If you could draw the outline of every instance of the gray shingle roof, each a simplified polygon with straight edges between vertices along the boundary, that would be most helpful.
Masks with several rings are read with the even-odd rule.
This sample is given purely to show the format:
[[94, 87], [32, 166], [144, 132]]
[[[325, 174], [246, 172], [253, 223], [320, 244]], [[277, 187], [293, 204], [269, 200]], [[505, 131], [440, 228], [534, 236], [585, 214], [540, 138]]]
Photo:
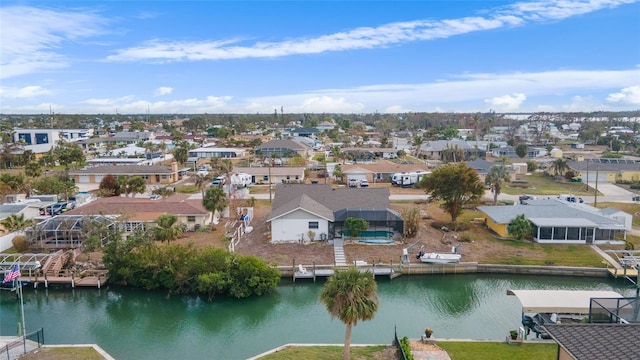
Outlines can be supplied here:
[[[331, 185], [319, 184], [277, 184], [270, 219], [280, 216], [299, 207], [303, 208], [311, 212], [333, 220], [333, 213], [336, 211], [349, 208], [370, 208], [385, 209], [389, 207], [389, 188], [354, 188], [334, 189]], [[327, 210], [331, 212], [331, 217], [326, 216]]]
[[430, 152], [437, 151], [437, 152], [445, 150], [447, 147], [451, 148], [455, 148], [456, 146], [460, 149], [465, 150], [470, 150], [471, 148], [465, 141], [461, 140], [438, 140], [432, 141], [426, 143], [422, 145], [420, 149], [421, 151]]
[[256, 147], [255, 150], [270, 149], [276, 149], [280, 148], [285, 149], [290, 149], [295, 151], [300, 150], [308, 149], [310, 146], [296, 142], [292, 140], [271, 140]]
[[84, 169], [68, 171], [70, 175], [81, 174], [94, 174], [99, 175], [103, 174], [122, 175], [130, 175], [153, 174], [172, 174], [174, 171], [169, 167], [154, 165], [118, 165], [114, 166], [98, 166]]
[[621, 360], [636, 360], [640, 359], [640, 353], [637, 347], [638, 339], [640, 339], [640, 324], [560, 324], [558, 325], [546, 325], [544, 326], [548, 332], [556, 342], [576, 360], [612, 359]]
[[293, 199], [288, 203], [283, 205], [272, 211], [272, 212], [268, 221], [279, 217], [296, 210], [297, 209], [302, 209], [309, 212], [313, 214], [324, 218], [332, 222], [334, 219], [333, 211], [306, 195], [303, 194]]
[[491, 218], [495, 223], [506, 224], [510, 223], [516, 216], [524, 214], [527, 219], [555, 219], [557, 225], [565, 225], [572, 219], [585, 219], [596, 224], [601, 228], [618, 228], [623, 229], [624, 225], [611, 218], [601, 215], [598, 211], [589, 210], [589, 206], [584, 204], [576, 204], [554, 199], [528, 201], [528, 205], [502, 206], [480, 206], [477, 208]]
[[620, 171], [640, 171], [640, 161], [622, 160], [619, 162], [615, 161], [618, 159], [609, 159], [609, 161], [602, 161], [606, 159], [598, 159], [599, 161], [590, 160], [580, 161], [572, 161], [574, 160], [567, 161], [567, 164], [571, 169], [579, 171], [596, 171], [596, 170], [605, 172]]

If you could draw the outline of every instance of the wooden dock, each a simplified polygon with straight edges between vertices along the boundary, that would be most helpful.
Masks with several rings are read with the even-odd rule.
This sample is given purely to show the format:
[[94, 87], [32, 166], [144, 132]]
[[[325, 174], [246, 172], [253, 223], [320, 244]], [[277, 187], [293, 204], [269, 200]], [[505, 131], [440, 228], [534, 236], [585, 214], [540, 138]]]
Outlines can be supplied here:
[[[299, 268], [293, 273], [293, 279], [294, 283], [297, 279], [313, 279], [314, 283], [318, 277], [329, 277], [335, 274], [335, 270], [332, 268], [315, 268], [307, 269], [303, 267], [304, 271]], [[381, 276], [388, 276], [392, 279], [399, 276], [391, 267], [386, 267], [370, 266], [362, 267], [358, 266], [361, 272], [371, 272], [374, 277]]]
[[623, 278], [628, 280], [634, 284], [637, 285], [638, 277], [638, 272], [639, 271], [634, 268], [609, 268], [608, 270], [610, 275], [617, 279], [618, 278]]
[[79, 287], [95, 287], [100, 288], [108, 281], [108, 271], [104, 270], [96, 270], [92, 271], [87, 271], [80, 276], [73, 275], [59, 276], [35, 276], [20, 276], [19, 281], [34, 283], [34, 288], [38, 287], [40, 283], [44, 284], [45, 288], [49, 288], [49, 284], [54, 284], [71, 285], [72, 288]]

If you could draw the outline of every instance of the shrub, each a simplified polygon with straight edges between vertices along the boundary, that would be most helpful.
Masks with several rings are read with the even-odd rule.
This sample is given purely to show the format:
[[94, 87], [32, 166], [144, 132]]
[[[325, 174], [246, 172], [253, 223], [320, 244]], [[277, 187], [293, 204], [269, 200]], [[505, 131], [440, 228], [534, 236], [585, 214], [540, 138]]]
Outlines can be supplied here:
[[635, 184], [631, 184], [630, 187], [632, 189], [640, 189], [640, 183], [633, 183]]
[[412, 354], [411, 349], [408, 338], [406, 336], [401, 339], [400, 340], [400, 345], [407, 360], [414, 360], [414, 358]]
[[418, 208], [413, 207], [404, 209], [401, 213], [402, 217], [404, 220], [404, 237], [410, 238], [416, 236], [418, 232], [420, 226], [420, 222], [421, 218], [420, 211]]
[[21, 253], [26, 251], [29, 249], [29, 245], [27, 241], [25, 236], [21, 235], [16, 235], [12, 240], [12, 244], [14, 248], [17, 252], [21, 252]]
[[625, 241], [625, 250], [628, 250], [633, 251], [634, 249], [634, 245], [633, 243], [629, 241]]

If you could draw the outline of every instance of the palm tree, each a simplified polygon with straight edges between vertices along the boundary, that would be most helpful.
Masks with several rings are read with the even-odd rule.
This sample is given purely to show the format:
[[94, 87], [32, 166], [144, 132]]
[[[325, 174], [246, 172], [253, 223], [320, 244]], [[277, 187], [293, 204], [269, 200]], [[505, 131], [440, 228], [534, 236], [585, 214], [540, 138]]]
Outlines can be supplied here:
[[201, 191], [203, 198], [204, 198], [206, 186], [210, 179], [210, 178], [209, 174], [205, 175], [197, 174], [195, 176], [195, 187], [199, 190]]
[[320, 299], [325, 305], [332, 318], [338, 317], [346, 326], [345, 341], [343, 352], [343, 360], [348, 360], [350, 357], [350, 348], [352, 327], [357, 325], [358, 321], [364, 321], [373, 319], [378, 309], [377, 283], [369, 271], [363, 272], [353, 266], [345, 270], [337, 270], [334, 275], [328, 278], [320, 295]]
[[[208, 210], [212, 212], [212, 217], [214, 216], [216, 211], [221, 212], [224, 210], [227, 205], [227, 200], [226, 196], [224, 192], [221, 188], [216, 187], [207, 189], [205, 194], [203, 196], [203, 207]], [[211, 225], [211, 230], [214, 230], [214, 224], [212, 218]]]
[[553, 171], [555, 176], [562, 175], [568, 170], [570, 169], [568, 165], [566, 160], [565, 160], [561, 158], [556, 160], [555, 160], [552, 165], [552, 169]]
[[24, 214], [13, 214], [1, 221], [0, 224], [9, 232], [18, 231], [16, 230], [21, 230], [33, 224], [33, 219], [24, 219]]
[[178, 238], [182, 234], [182, 229], [177, 226], [178, 219], [175, 215], [171, 214], [166, 214], [159, 216], [156, 220], [156, 227], [152, 230], [154, 230], [154, 234], [155, 240], [158, 240], [162, 242], [167, 241], [167, 243]]
[[497, 203], [497, 198], [501, 191], [503, 181], [509, 181], [509, 176], [506, 169], [503, 165], [494, 165], [490, 170], [485, 178], [485, 184], [489, 185], [494, 196], [494, 205], [498, 204]]
[[424, 143], [424, 138], [420, 135], [415, 135], [413, 139], [412, 138], [412, 143], [415, 148], [414, 155], [416, 155], [417, 156], [419, 154], [421, 145]]

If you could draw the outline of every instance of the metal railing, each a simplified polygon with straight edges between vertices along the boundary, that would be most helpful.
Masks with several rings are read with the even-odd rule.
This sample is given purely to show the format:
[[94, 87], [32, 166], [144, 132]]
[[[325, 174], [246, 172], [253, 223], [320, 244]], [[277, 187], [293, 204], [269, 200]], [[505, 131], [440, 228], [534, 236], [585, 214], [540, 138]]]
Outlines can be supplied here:
[[398, 327], [394, 326], [394, 345], [396, 346], [397, 352], [397, 359], [400, 360], [408, 360], [408, 358], [401, 343], [397, 333], [397, 328]]
[[0, 359], [4, 359], [6, 354], [6, 359], [9, 360], [17, 359], [21, 356], [31, 351], [41, 347], [42, 344], [44, 344], [44, 338], [43, 327], [38, 330], [33, 332], [26, 335], [27, 336], [22, 336], [4, 346], [0, 347]]

